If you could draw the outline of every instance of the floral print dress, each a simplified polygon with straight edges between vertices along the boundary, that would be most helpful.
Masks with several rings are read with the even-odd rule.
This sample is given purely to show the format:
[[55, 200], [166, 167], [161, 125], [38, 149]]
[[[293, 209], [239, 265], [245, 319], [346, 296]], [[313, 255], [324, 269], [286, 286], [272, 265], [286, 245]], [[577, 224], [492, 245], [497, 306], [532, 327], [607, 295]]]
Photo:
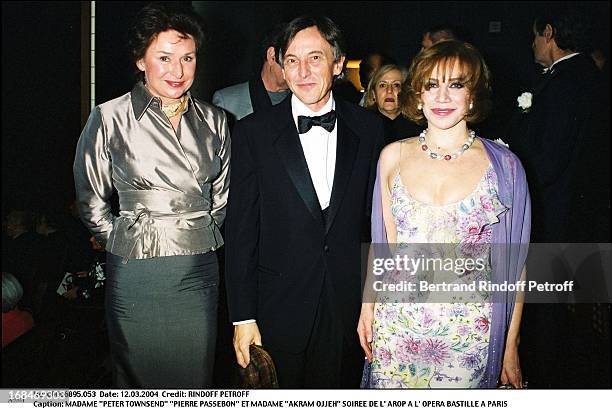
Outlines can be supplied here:
[[[491, 304], [486, 301], [489, 294], [481, 294], [476, 303], [458, 296], [456, 303], [451, 303], [448, 294], [445, 302], [411, 302], [412, 294], [400, 300], [379, 294], [375, 305], [372, 349], [373, 357], [369, 372], [369, 386], [375, 388], [477, 388], [486, 369], [492, 311]], [[497, 195], [497, 178], [493, 168], [490, 164], [474, 191], [459, 202], [441, 206], [435, 206], [422, 203], [411, 197], [403, 185], [399, 173], [394, 178], [391, 191], [391, 209], [397, 228], [398, 253], [406, 243], [454, 243], [453, 247], [464, 254], [477, 255], [486, 253], [492, 237], [492, 224], [499, 222], [498, 215], [506, 210]], [[463, 278], [470, 281], [489, 278], [491, 269], [489, 261], [484, 271], [474, 271], [464, 274]], [[385, 280], [399, 280], [391, 274]], [[409, 279], [416, 280], [420, 278], [418, 274]]]

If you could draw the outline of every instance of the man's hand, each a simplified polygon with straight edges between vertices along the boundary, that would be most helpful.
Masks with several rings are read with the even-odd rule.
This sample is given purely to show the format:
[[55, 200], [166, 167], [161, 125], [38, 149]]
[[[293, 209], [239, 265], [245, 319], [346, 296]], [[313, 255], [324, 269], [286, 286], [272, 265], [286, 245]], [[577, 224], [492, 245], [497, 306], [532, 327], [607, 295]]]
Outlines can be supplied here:
[[357, 333], [358, 331], [361, 346], [363, 349], [369, 362], [373, 361], [372, 360], [372, 353], [370, 345], [372, 341], [372, 332], [374, 313], [374, 303], [362, 303], [361, 313], [358, 324]]
[[250, 361], [250, 355], [249, 348], [251, 344], [262, 345], [260, 332], [256, 323], [248, 323], [234, 326], [234, 336], [233, 343], [238, 363], [241, 367], [246, 368]]

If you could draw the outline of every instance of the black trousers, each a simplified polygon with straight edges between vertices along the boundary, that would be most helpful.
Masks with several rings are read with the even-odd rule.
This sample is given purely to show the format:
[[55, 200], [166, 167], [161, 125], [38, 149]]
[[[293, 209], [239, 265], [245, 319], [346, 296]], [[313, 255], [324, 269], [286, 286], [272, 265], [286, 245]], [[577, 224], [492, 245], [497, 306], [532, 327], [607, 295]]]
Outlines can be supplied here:
[[[363, 370], [364, 354], [360, 347], [356, 331], [357, 323], [342, 323], [335, 311], [331, 298], [331, 284], [326, 276], [314, 323], [305, 350], [295, 353], [283, 351], [270, 344], [265, 344], [276, 366], [280, 388], [294, 389], [311, 388], [317, 389], [337, 388], [359, 388]], [[343, 325], [355, 326], [355, 336], [350, 339], [344, 334]]]

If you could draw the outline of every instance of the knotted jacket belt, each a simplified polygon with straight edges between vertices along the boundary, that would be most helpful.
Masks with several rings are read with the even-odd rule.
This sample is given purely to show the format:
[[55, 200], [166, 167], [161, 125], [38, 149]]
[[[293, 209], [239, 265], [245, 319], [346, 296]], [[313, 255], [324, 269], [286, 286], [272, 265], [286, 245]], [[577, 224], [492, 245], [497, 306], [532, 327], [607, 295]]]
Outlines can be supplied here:
[[223, 242], [219, 231], [210, 213], [211, 205], [210, 201], [201, 196], [172, 192], [149, 190], [120, 192], [119, 196], [121, 209], [119, 218], [115, 219], [107, 248], [112, 253], [123, 257], [125, 263], [130, 258], [140, 259], [160, 256], [198, 254], [218, 248]]

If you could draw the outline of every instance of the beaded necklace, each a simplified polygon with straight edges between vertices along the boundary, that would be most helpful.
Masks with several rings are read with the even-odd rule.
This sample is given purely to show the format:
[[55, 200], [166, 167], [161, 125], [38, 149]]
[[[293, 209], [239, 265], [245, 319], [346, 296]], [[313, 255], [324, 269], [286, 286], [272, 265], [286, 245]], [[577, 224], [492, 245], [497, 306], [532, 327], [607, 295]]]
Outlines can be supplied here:
[[473, 130], [468, 130], [468, 136], [467, 140], [456, 153], [443, 155], [432, 151], [425, 142], [425, 136], [428, 129], [424, 129], [421, 133], [418, 138], [421, 148], [431, 159], [440, 160], [444, 160], [448, 161], [454, 159], [456, 159], [469, 149], [473, 143], [476, 135]]

